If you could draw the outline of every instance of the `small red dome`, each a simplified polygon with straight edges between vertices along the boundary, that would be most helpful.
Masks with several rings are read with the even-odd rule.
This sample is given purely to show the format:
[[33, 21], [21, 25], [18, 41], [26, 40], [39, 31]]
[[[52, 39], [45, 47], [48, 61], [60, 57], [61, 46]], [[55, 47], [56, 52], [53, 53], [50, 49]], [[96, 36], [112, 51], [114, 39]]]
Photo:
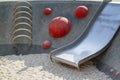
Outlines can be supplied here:
[[42, 43], [42, 47], [45, 49], [49, 49], [51, 46], [51, 42], [47, 40], [46, 40]]
[[50, 8], [45, 8], [43, 14], [46, 15], [50, 15], [52, 13], [52, 9]]
[[75, 10], [75, 14], [74, 12], [75, 17], [80, 18], [78, 19], [85, 18], [88, 14], [88, 8], [85, 6], [78, 6]]

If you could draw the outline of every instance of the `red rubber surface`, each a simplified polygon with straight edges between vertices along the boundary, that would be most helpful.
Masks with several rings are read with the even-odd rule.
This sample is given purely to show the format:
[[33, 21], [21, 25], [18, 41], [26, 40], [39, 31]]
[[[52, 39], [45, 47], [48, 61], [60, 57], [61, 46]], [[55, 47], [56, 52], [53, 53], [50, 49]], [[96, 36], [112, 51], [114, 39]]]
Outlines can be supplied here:
[[47, 49], [49, 49], [51, 46], [51, 42], [47, 40], [45, 40], [42, 44], [42, 48]]
[[52, 9], [50, 8], [45, 8], [43, 12], [44, 15], [50, 15], [52, 13]]
[[68, 34], [71, 28], [71, 27], [70, 23], [68, 19], [64, 17], [57, 17], [53, 19], [52, 19], [49, 25], [49, 33], [52, 37], [56, 38], [60, 38], [63, 37]]
[[74, 14], [76, 18], [80, 18], [78, 19], [84, 18], [88, 15], [88, 11], [89, 12], [87, 7], [85, 6], [78, 6], [75, 10]]

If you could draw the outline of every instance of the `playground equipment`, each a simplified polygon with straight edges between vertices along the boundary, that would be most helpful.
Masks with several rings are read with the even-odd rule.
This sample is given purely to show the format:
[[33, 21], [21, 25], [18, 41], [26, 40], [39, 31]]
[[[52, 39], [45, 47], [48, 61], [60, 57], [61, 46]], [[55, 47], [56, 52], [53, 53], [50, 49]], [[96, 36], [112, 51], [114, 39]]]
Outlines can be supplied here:
[[[88, 60], [93, 59], [94, 62], [95, 60], [96, 65], [99, 69], [112, 77], [113, 79], [118, 80], [120, 79], [120, 75], [119, 74], [120, 70], [119, 65], [120, 67], [119, 61], [120, 56], [119, 49], [120, 49], [119, 44], [119, 32], [118, 32], [120, 24], [120, 3], [118, 2], [111, 2], [108, 0], [92, 0], [84, 1], [79, 1], [37, 1], [21, 2], [17, 1], [9, 2], [0, 2], [0, 54], [1, 56], [13, 54], [18, 54], [16, 55], [23, 54], [45, 53], [50, 53], [50, 59], [53, 61], [64, 63], [73, 66], [77, 68], [79, 68], [80, 64]], [[116, 38], [115, 36], [116, 33]]]
[[[117, 31], [118, 31], [120, 23], [118, 22], [120, 21], [119, 16], [118, 16], [114, 14], [119, 14], [119, 11], [116, 7], [115, 12], [112, 8], [114, 5], [109, 4], [109, 5], [104, 8], [102, 12], [100, 12], [100, 14], [96, 19], [92, 25], [88, 24], [86, 31], [76, 40], [72, 43], [66, 46], [55, 50], [51, 52], [51, 58], [52, 60], [56, 60], [62, 62], [76, 67], [79, 68], [79, 65], [84, 62], [96, 56], [105, 50], [108, 46], [110, 42], [114, 36]], [[91, 21], [90, 23], [92, 23]]]

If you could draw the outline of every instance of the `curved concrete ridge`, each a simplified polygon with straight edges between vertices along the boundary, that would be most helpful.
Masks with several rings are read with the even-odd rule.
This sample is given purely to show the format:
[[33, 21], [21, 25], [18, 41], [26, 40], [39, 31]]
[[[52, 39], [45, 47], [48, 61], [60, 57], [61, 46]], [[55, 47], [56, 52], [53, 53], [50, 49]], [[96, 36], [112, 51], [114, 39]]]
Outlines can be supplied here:
[[51, 52], [50, 56], [52, 60], [55, 60], [60, 62], [65, 63], [69, 65], [75, 66], [75, 67], [79, 68], [79, 65], [84, 62], [92, 58], [93, 58], [98, 55], [105, 50], [108, 45], [111, 41], [115, 34], [118, 30], [120, 25], [120, 4], [112, 3], [108, 3], [104, 9], [98, 17], [96, 21], [94, 23], [89, 30], [86, 31], [83, 35], [83, 37], [81, 37], [76, 41], [70, 45], [67, 46], [59, 49], [57, 49]]

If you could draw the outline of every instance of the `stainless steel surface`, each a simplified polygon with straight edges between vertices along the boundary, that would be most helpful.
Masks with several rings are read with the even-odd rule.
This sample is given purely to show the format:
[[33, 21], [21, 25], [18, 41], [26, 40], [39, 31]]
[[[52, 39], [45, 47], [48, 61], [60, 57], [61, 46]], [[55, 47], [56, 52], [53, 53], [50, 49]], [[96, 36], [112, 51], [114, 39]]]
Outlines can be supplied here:
[[[65, 63], [69, 65], [76, 66], [74, 67], [79, 67], [79, 65], [87, 60], [88, 60], [94, 57], [102, 52], [110, 42], [119, 28], [120, 24], [120, 3], [110, 3], [106, 5], [106, 6], [94, 23], [89, 30], [86, 31], [81, 38], [76, 41], [78, 42], [75, 42], [67, 46], [66, 46], [63, 48], [58, 49], [51, 52], [50, 56], [52, 60], [54, 60]], [[66, 49], [64, 48], [69, 47]]]

